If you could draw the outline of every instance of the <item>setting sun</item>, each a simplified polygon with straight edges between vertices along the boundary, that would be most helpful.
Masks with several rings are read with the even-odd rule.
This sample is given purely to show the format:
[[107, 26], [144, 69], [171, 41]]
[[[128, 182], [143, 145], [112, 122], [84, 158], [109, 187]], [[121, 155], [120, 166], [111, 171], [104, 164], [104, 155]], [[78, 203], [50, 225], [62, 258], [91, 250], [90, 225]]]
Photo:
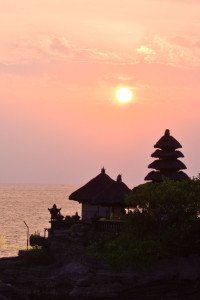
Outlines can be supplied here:
[[116, 93], [116, 97], [119, 103], [122, 104], [127, 104], [131, 102], [133, 98], [133, 93], [129, 87], [121, 87], [117, 89]]

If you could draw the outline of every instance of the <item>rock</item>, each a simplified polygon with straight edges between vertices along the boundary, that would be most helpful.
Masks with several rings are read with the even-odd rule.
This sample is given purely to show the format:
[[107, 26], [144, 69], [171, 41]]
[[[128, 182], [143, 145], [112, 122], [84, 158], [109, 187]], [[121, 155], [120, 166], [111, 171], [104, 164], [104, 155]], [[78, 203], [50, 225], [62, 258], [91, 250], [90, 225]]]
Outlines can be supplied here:
[[88, 274], [88, 270], [89, 271], [85, 265], [79, 263], [73, 262], [71, 262], [59, 268], [54, 271], [53, 276], [55, 280], [64, 282], [65, 281], [72, 282], [76, 282]]
[[8, 284], [6, 284], [0, 281], [0, 300], [28, 300], [28, 297], [24, 296], [22, 292], [22, 291], [19, 290], [15, 288]]
[[[184, 299], [195, 300], [199, 299], [200, 287], [200, 257], [194, 256], [183, 258], [178, 257], [170, 260], [161, 261], [153, 266], [150, 270], [142, 273], [132, 269], [117, 273], [113, 273], [108, 266], [98, 261], [75, 255], [71, 255], [72, 248], [67, 258], [64, 256], [55, 263], [47, 266], [41, 265], [31, 265], [27, 266], [23, 261], [5, 259], [0, 261], [0, 278], [4, 283], [0, 283], [0, 300], [16, 300], [27, 299], [23, 294], [30, 298], [39, 300], [48, 299], [60, 300], [61, 299], [98, 299], [135, 300], [162, 300], [182, 300]], [[5, 284], [10, 283], [11, 285]]]

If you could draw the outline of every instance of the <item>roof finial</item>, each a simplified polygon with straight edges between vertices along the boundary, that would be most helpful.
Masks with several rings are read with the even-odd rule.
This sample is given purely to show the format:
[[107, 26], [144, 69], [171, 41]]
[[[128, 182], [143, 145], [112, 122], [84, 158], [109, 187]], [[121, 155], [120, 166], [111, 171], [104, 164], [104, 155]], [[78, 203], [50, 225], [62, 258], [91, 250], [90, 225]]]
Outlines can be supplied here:
[[105, 174], [105, 169], [104, 166], [101, 170], [101, 174]]
[[165, 131], [165, 136], [170, 136], [170, 131], [171, 130], [167, 129]]
[[122, 182], [122, 175], [120, 173], [117, 177], [117, 182]]

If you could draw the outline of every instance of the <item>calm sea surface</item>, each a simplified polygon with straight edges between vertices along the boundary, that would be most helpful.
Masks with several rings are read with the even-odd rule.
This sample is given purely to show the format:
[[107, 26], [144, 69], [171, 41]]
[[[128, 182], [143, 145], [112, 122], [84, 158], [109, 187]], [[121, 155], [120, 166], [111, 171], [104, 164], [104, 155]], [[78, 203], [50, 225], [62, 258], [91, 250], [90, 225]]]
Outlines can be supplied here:
[[49, 219], [50, 221], [50, 214], [48, 210], [55, 202], [60, 209], [61, 206], [61, 212], [64, 216], [73, 214], [77, 211], [80, 215], [81, 208], [78, 202], [68, 200], [68, 195], [77, 188], [73, 186], [57, 185], [0, 185], [0, 257], [11, 256], [17, 255], [19, 249], [26, 249], [26, 238], [27, 230], [23, 221], [27, 223], [30, 228], [30, 233], [39, 232], [42, 236], [45, 228], [50, 228]]

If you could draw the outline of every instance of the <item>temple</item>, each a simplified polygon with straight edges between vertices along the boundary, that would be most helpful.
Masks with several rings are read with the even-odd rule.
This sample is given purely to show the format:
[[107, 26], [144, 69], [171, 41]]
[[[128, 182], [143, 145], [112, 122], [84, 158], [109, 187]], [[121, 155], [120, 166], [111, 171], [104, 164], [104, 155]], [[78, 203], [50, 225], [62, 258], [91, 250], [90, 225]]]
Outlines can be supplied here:
[[[51, 217], [50, 223], [52, 227], [44, 229], [45, 236], [41, 237], [36, 234], [30, 236], [30, 245], [43, 245], [46, 241], [46, 233], [50, 236], [59, 236], [65, 235], [65, 230], [67, 230], [76, 224], [84, 224], [94, 226], [95, 230], [113, 232], [118, 234], [123, 226], [125, 215], [129, 214], [138, 209], [137, 204], [132, 203], [130, 207], [126, 201], [126, 199], [129, 194], [138, 190], [141, 185], [134, 187], [132, 192], [122, 180], [122, 176], [118, 175], [116, 180], [113, 180], [106, 172], [104, 168], [102, 168], [100, 173], [84, 185], [69, 195], [69, 200], [77, 201], [81, 203], [82, 211], [80, 217], [77, 212], [72, 216], [68, 215], [64, 217], [61, 213], [61, 208], [58, 208], [55, 203], [53, 207], [48, 209], [50, 213]], [[160, 183], [165, 177], [175, 181], [188, 180], [190, 179], [187, 174], [182, 171], [186, 169], [185, 164], [178, 158], [182, 158], [185, 156], [178, 149], [182, 148], [181, 144], [171, 135], [169, 129], [166, 129], [164, 134], [157, 142], [154, 146], [156, 149], [151, 156], [156, 159], [147, 167], [153, 169], [144, 179], [153, 183]]]
[[188, 175], [181, 170], [187, 169], [184, 163], [178, 159], [184, 157], [181, 151], [176, 150], [182, 148], [181, 144], [171, 135], [169, 129], [166, 129], [164, 134], [153, 147], [157, 149], [150, 157], [158, 158], [151, 163], [147, 168], [154, 169], [153, 171], [149, 172], [145, 178], [146, 181], [159, 182], [163, 180], [163, 178], [168, 178], [174, 180], [180, 181], [181, 180], [185, 180], [189, 179]]
[[110, 219], [114, 218], [119, 219], [122, 214], [123, 214], [125, 206], [125, 198], [130, 192], [130, 190], [122, 181], [121, 175], [118, 174], [117, 181], [114, 180], [106, 174], [104, 167], [101, 171], [101, 173], [87, 183], [85, 185], [74, 192], [69, 196], [69, 199], [77, 201], [82, 204], [82, 220], [89, 220], [93, 218], [103, 218]]
[[101, 193], [94, 197], [91, 203], [95, 205], [107, 207], [107, 216], [105, 216], [109, 219], [120, 219], [122, 215], [123, 215], [125, 211], [124, 210], [127, 205], [126, 206], [125, 199], [127, 195], [129, 195], [130, 191], [131, 191], [123, 181], [122, 183], [122, 176], [118, 175], [116, 181], [115, 181], [101, 192]]

